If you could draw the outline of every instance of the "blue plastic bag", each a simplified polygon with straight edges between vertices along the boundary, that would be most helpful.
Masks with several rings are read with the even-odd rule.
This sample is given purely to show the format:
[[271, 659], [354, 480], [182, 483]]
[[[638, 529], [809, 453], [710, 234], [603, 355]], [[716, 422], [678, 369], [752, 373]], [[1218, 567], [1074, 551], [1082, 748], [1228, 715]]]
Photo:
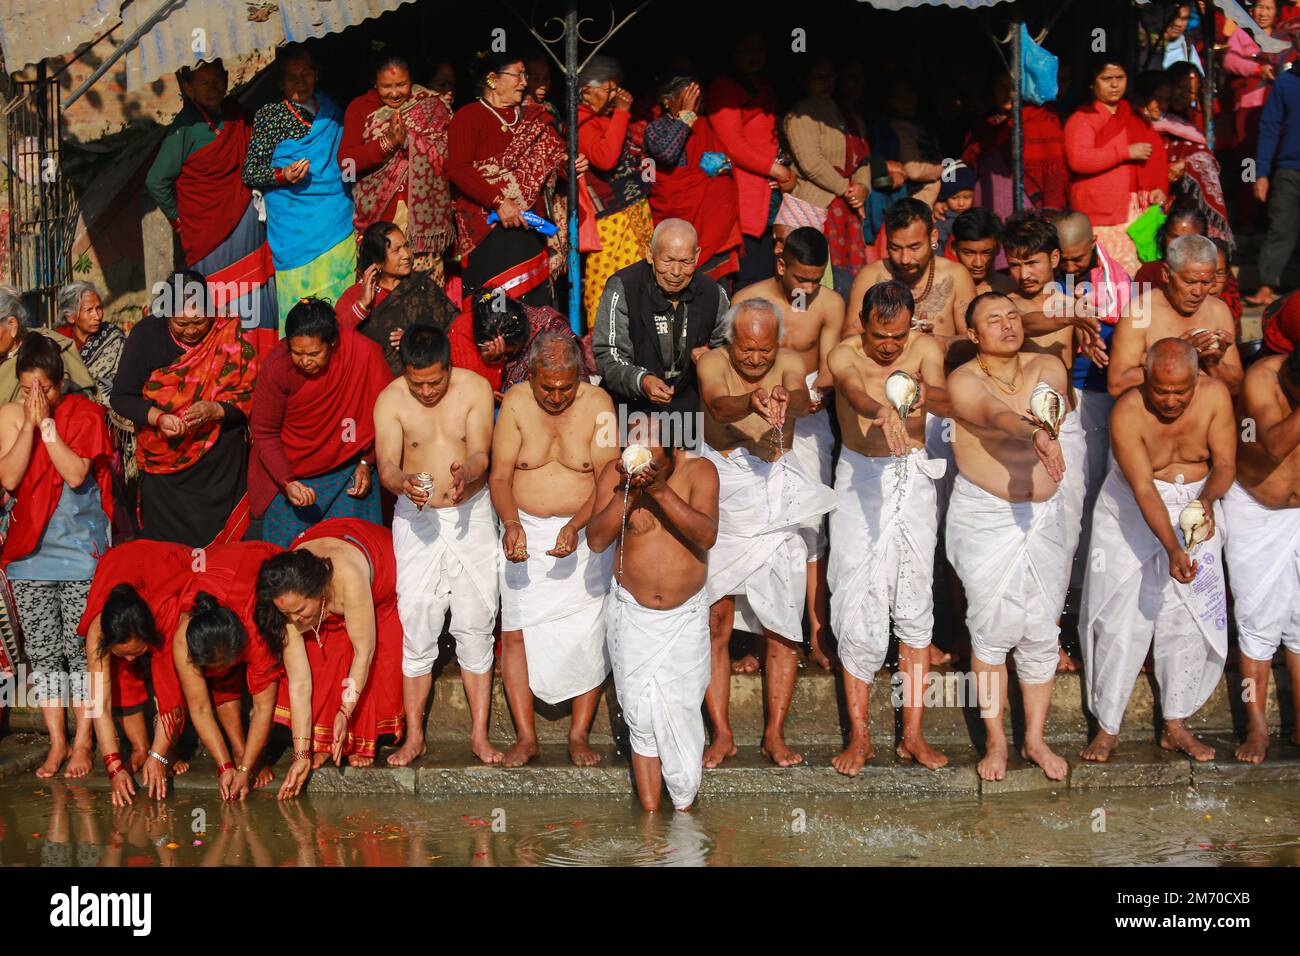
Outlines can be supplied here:
[[1058, 93], [1058, 61], [1055, 56], [1034, 42], [1026, 26], [1021, 23], [1021, 91], [1023, 100], [1036, 105], [1041, 105], [1056, 100]]
[[[538, 232], [546, 238], [555, 235], [558, 230], [557, 226], [534, 212], [527, 210], [521, 213], [521, 217], [524, 221], [527, 228]], [[490, 225], [496, 224], [499, 220], [499, 214], [494, 211], [488, 216], [486, 221]]]
[[717, 151], [709, 151], [702, 154], [700, 160], [700, 169], [708, 176], [713, 177], [732, 171], [732, 162], [724, 153]]

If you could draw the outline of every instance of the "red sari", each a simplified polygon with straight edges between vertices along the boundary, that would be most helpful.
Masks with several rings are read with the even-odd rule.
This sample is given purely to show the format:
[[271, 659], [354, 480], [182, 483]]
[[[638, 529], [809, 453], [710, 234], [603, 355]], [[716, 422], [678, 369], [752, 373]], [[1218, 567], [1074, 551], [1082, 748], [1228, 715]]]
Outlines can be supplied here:
[[[248, 640], [240, 656], [228, 667], [219, 671], [204, 667], [204, 674], [215, 705], [241, 699], [244, 686], [254, 696], [278, 681], [282, 672], [281, 665], [258, 630], [253, 618], [257, 574], [263, 562], [284, 549], [266, 542], [249, 541], [212, 547], [203, 552], [203, 570], [194, 574], [185, 582], [178, 599], [178, 615], [190, 612], [195, 598], [200, 591], [210, 594], [223, 606], [235, 612], [247, 632]], [[175, 621], [164, 635], [165, 644], [162, 653], [150, 656], [161, 660], [152, 669], [159, 715], [170, 740], [174, 741], [183, 728], [187, 704], [174, 663], [174, 643], [177, 627]]]
[[[111, 548], [98, 562], [83, 614], [76, 633], [85, 638], [93, 621], [100, 616], [113, 589], [119, 585], [128, 585], [136, 591], [153, 613], [157, 633], [164, 639], [174, 631], [179, 613], [179, 597], [193, 566], [192, 550], [182, 545], [145, 539], [136, 539]], [[114, 707], [126, 709], [142, 706], [148, 698], [144, 675], [144, 667], [155, 668], [163, 656], [161, 648], [150, 650], [148, 659], [127, 660], [110, 654], [110, 677]]]
[[[374, 758], [378, 736], [387, 735], [401, 736], [405, 728], [402, 692], [402, 657], [403, 629], [398, 615], [396, 590], [397, 570], [391, 530], [357, 518], [326, 519], [298, 537], [294, 545], [328, 538], [345, 540], [360, 550], [371, 568], [371, 591], [376, 617], [376, 643], [368, 677], [353, 712], [342, 753]], [[355, 654], [342, 615], [331, 615], [323, 620], [314, 640], [303, 637], [312, 677], [312, 752], [329, 754], [333, 745], [333, 724], [342, 702], [342, 684], [347, 677]], [[291, 704], [287, 680], [281, 683], [274, 717], [277, 722], [291, 727]]]
[[[31, 554], [39, 547], [43, 533], [61, 498], [66, 483], [53, 464], [44, 441], [33, 435], [34, 446], [28, 467], [15, 493], [15, 502], [10, 514], [8, 531], [0, 548], [0, 568]], [[78, 395], [67, 395], [62, 398], [52, 415], [59, 437], [80, 457], [90, 459], [91, 473], [99, 489], [102, 506], [111, 527], [113, 507], [111, 464], [113, 450], [101, 406]]]

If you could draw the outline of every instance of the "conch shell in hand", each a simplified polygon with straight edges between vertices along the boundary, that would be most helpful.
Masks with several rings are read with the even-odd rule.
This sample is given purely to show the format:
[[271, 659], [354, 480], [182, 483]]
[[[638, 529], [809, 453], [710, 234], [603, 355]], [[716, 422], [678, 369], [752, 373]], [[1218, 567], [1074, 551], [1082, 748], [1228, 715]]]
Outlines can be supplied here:
[[891, 373], [885, 381], [884, 392], [886, 398], [898, 412], [900, 418], [907, 418], [919, 397], [920, 391], [919, 385], [914, 376], [904, 370], [898, 370]]
[[652, 460], [652, 452], [644, 446], [637, 444], [630, 444], [622, 454], [622, 461], [625, 472], [629, 477], [637, 474], [649, 467]]
[[1183, 536], [1185, 549], [1190, 555], [1196, 547], [1207, 538], [1210, 528], [1205, 509], [1200, 500], [1198, 499], [1190, 502], [1183, 508], [1179, 516], [1179, 526]]
[[1062, 395], [1045, 382], [1039, 382], [1031, 393], [1029, 408], [1034, 418], [1045, 427], [1051, 438], [1055, 439], [1059, 437], [1060, 426], [1066, 414], [1066, 404]]

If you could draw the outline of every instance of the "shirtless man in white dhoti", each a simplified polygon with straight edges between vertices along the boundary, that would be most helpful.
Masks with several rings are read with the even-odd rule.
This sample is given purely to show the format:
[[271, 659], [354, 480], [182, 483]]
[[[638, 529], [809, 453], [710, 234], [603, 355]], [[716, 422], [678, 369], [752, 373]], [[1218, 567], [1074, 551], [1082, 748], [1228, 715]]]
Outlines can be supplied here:
[[1256, 764], [1266, 759], [1270, 738], [1265, 710], [1272, 659], [1283, 645], [1296, 714], [1290, 741], [1300, 746], [1300, 350], [1285, 356], [1268, 356], [1257, 360], [1246, 373], [1240, 408], [1245, 420], [1237, 455], [1237, 481], [1222, 501], [1226, 520], [1231, 532], [1223, 548], [1234, 573], [1231, 580], [1239, 641], [1242, 692], [1247, 718], [1247, 737], [1234, 753], [1238, 760]]
[[[648, 812], [657, 812], [664, 783], [676, 810], [689, 810], [700, 787], [706, 736], [701, 709], [711, 674], [708, 597], [706, 586], [708, 552], [717, 537], [718, 479], [716, 468], [706, 459], [688, 456], [667, 429], [645, 428], [646, 434], [628, 436], [651, 451], [650, 465], [629, 479], [621, 459], [606, 465], [597, 483], [594, 514], [587, 527], [588, 543], [594, 552], [603, 552], [614, 542], [614, 582], [606, 602], [606, 640], [614, 673], [620, 708], [629, 730], [634, 776], [640, 804]], [[661, 437], [673, 447], [662, 447]]]
[[1197, 348], [1202, 372], [1224, 383], [1235, 398], [1240, 391], [1244, 373], [1235, 340], [1234, 324], [1227, 306], [1209, 291], [1214, 284], [1219, 252], [1213, 242], [1201, 235], [1186, 235], [1173, 240], [1168, 247], [1164, 264], [1165, 286], [1135, 294], [1130, 310], [1118, 321], [1110, 346], [1108, 389], [1116, 399], [1129, 388], [1141, 385], [1144, 377], [1144, 359], [1150, 344], [1167, 337], [1187, 339]]
[[[392, 527], [397, 566], [398, 609], [403, 625], [403, 690], [407, 732], [403, 746], [387, 759], [391, 766], [406, 766], [425, 752], [424, 717], [438, 654], [438, 642], [448, 609], [460, 672], [471, 715], [471, 749], [485, 764], [499, 763], [503, 755], [488, 742], [498, 592], [496, 519], [486, 487], [492, 431], [493, 397], [489, 382], [470, 370], [452, 368], [448, 337], [435, 327], [415, 325], [404, 334], [399, 349], [404, 373], [381, 392], [374, 407], [379, 478], [384, 488], [397, 497]], [[432, 477], [432, 489], [422, 479], [423, 474]]]
[[720, 478], [718, 539], [709, 557], [708, 596], [711, 603], [712, 675], [706, 702], [714, 737], [704, 756], [704, 767], [714, 767], [736, 751], [728, 717], [730, 671], [728, 649], [735, 609], [735, 595], [743, 594], [764, 629], [766, 716], [762, 752], [777, 764], [788, 767], [803, 761], [784, 741], [784, 722], [793, 694], [805, 599], [807, 550], [800, 527], [834, 507], [834, 493], [788, 454], [796, 417], [808, 414], [809, 404], [803, 360], [778, 346], [783, 331], [780, 310], [762, 298], [734, 304], [727, 314], [727, 346], [704, 354], [697, 365], [704, 416], [704, 457], [713, 462]]
[[588, 742], [602, 684], [610, 671], [604, 643], [604, 601], [609, 585], [611, 563], [607, 555], [593, 555], [586, 543], [585, 528], [591, 512], [596, 475], [619, 454], [618, 444], [602, 441], [602, 422], [614, 421], [614, 408], [608, 392], [581, 380], [581, 353], [576, 340], [569, 334], [542, 333], [529, 349], [529, 379], [508, 390], [494, 432], [489, 487], [493, 505], [503, 524], [502, 548], [506, 561], [500, 575], [502, 610], [502, 675], [518, 738], [502, 760], [504, 766], [521, 766], [538, 754], [532, 695], [551, 704], [573, 699], [568, 753], [577, 766], [591, 766], [600, 761]]
[[[1222, 556], [1223, 534], [1216, 534], [1216, 506], [1235, 478], [1236, 441], [1232, 402], [1225, 384], [1198, 372], [1197, 348], [1187, 339], [1165, 338], [1147, 350], [1144, 383], [1120, 396], [1111, 415], [1112, 447], [1117, 467], [1108, 474], [1094, 511], [1092, 546], [1096, 555], [1085, 578], [1080, 628], [1084, 652], [1089, 707], [1100, 727], [1080, 756], [1104, 763], [1116, 749], [1121, 722], [1134, 685], [1154, 639], [1155, 670], [1164, 722], [1160, 747], [1184, 752], [1198, 761], [1214, 759], [1214, 748], [1197, 739], [1185, 725], [1215, 689], [1222, 675], [1227, 651], [1227, 608]], [[1207, 539], [1191, 548], [1179, 529], [1181, 512], [1194, 500], [1204, 508]]]
[[[840, 343], [844, 321], [844, 302], [837, 293], [820, 285], [830, 256], [828, 241], [818, 229], [804, 226], [791, 231], [776, 262], [777, 276], [746, 287], [733, 299], [736, 303], [753, 298], [762, 298], [780, 309], [785, 331], [780, 346], [802, 359], [812, 400], [810, 414], [796, 419], [791, 453], [809, 474], [815, 475], [828, 487], [832, 482], [832, 455], [834, 439], [825, 402], [833, 385], [827, 363], [829, 352]], [[817, 665], [829, 671], [832, 666], [824, 628], [829, 614], [825, 561], [827, 542], [824, 517], [817, 517], [805, 529], [808, 553], [806, 608], [809, 622], [810, 656]], [[756, 670], [758, 660], [751, 656], [732, 667], [737, 673]]]
[[[866, 331], [836, 347], [829, 358], [843, 443], [834, 487], [838, 503], [829, 520], [836, 545], [829, 558], [828, 579], [832, 589], [831, 622], [837, 638], [851, 733], [846, 748], [831, 760], [837, 771], [853, 777], [874, 754], [869, 725], [870, 689], [888, 651], [891, 619], [899, 641], [899, 666], [903, 679], [903, 737], [897, 755], [936, 770], [948, 759], [925, 742], [922, 731], [924, 692], [934, 620], [933, 573], [938, 526], [936, 479], [945, 471], [945, 461], [930, 459], [924, 448], [926, 409], [949, 415], [942, 348], [934, 338], [911, 328], [913, 297], [903, 284], [892, 281], [873, 286], [864, 300]], [[896, 371], [908, 372], [921, 386], [905, 421], [884, 394], [886, 379]]]
[[1052, 356], [1024, 352], [1020, 312], [1007, 296], [987, 292], [973, 299], [967, 318], [968, 336], [978, 350], [976, 358], [955, 370], [948, 378], [958, 471], [946, 524], [946, 551], [964, 586], [980, 707], [988, 737], [986, 753], [976, 768], [982, 780], [1004, 779], [1009, 748], [1002, 719], [1007, 697], [1007, 653], [1014, 652], [1024, 704], [1025, 732], [1022, 756], [1040, 766], [1049, 779], [1064, 780], [1069, 765], [1045, 743], [1044, 731], [1058, 660], [1059, 615], [1064, 603], [1069, 574], [1063, 496], [1059, 486], [1066, 470], [1059, 443], [1031, 417], [1029, 396], [1040, 380], [1063, 394], [1066, 384], [1065, 368]]
[[[1001, 238], [1011, 275], [1018, 288], [1009, 296], [1021, 312], [1025, 334], [1023, 351], [1054, 356], [1069, 375], [1076, 353], [1076, 339], [1080, 333], [1072, 323], [1065, 322], [1054, 328], [1043, 327], [1044, 312], [1055, 312], [1061, 292], [1055, 278], [1061, 255], [1057, 231], [1054, 225], [1034, 210], [1010, 216], [1004, 226]], [[1067, 378], [1067, 387], [1063, 392], [1067, 405], [1067, 415], [1060, 428], [1059, 440], [1066, 467], [1063, 489], [1067, 535], [1066, 550], [1073, 563], [1082, 524], [1085, 486], [1086, 442], [1078, 410], [1078, 400]], [[1076, 672], [1081, 665], [1061, 646], [1058, 651], [1058, 672]]]

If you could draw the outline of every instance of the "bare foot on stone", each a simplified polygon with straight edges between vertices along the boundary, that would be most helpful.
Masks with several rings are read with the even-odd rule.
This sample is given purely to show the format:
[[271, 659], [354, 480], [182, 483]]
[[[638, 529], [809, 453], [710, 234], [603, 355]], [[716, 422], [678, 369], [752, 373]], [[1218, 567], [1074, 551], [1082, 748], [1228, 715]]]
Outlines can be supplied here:
[[481, 738], [471, 738], [471, 749], [474, 755], [485, 765], [496, 765], [502, 762], [504, 754], [493, 746], [485, 735]]
[[1058, 645], [1058, 658], [1057, 673], [1072, 673], [1080, 671], [1082, 667], [1082, 663], [1070, 656], [1063, 645]]
[[802, 763], [803, 759], [802, 755], [788, 747], [782, 737], [765, 734], [761, 750], [762, 754], [781, 767], [790, 767]]
[[990, 744], [985, 755], [977, 765], [977, 772], [981, 779], [988, 781], [999, 781], [1004, 779], [1007, 759], [1007, 748], [1005, 742], [997, 744]]
[[820, 632], [812, 636], [810, 643], [809, 657], [817, 666], [826, 671], [833, 671], [835, 664], [834, 658], [828, 651], [823, 633]]
[[1246, 739], [1235, 751], [1235, 756], [1238, 761], [1254, 764], [1262, 763], [1266, 759], [1269, 746], [1269, 736], [1267, 730], [1260, 730], [1248, 732]]
[[1163, 749], [1181, 751], [1199, 762], [1205, 762], [1215, 759], [1215, 749], [1193, 735], [1187, 728], [1183, 720], [1165, 721], [1164, 729], [1159, 743]]
[[569, 738], [569, 753], [571, 762], [576, 766], [583, 767], [595, 766], [601, 759], [600, 755], [593, 751], [585, 738]]
[[946, 766], [948, 759], [945, 755], [928, 744], [920, 734], [912, 735], [905, 735], [896, 749], [897, 756], [906, 761], [915, 761], [928, 769], [935, 770]]
[[748, 654], [743, 657], [731, 663], [731, 670], [733, 674], [747, 674], [759, 672], [759, 663], [756, 657], [752, 654]]
[[952, 663], [953, 659], [953, 655], [945, 651], [932, 643], [929, 648], [929, 664], [932, 666], [946, 665]]
[[1119, 736], [1111, 734], [1099, 729], [1094, 737], [1080, 753], [1082, 759], [1094, 762], [1107, 762], [1118, 749]]
[[354, 753], [346, 757], [348, 766], [359, 768], [368, 768], [374, 765], [374, 756], [364, 757]]
[[52, 744], [45, 760], [40, 767], [36, 768], [35, 774], [38, 778], [47, 779], [56, 775], [68, 754], [68, 747], [67, 742]]
[[707, 769], [715, 768], [721, 765], [726, 758], [734, 756], [738, 752], [732, 734], [718, 735], [706, 749], [703, 756], [703, 767]]
[[538, 745], [535, 739], [518, 741], [512, 748], [503, 755], [500, 766], [510, 768], [521, 767], [539, 755]]
[[93, 767], [93, 753], [90, 748], [77, 746], [73, 748], [65, 769], [64, 777], [68, 779], [78, 779], [87, 776]]
[[867, 761], [871, 760], [874, 755], [874, 747], [869, 737], [864, 738], [851, 738], [845, 749], [831, 759], [832, 766], [840, 773], [849, 776], [858, 776]]
[[1036, 741], [1031, 743], [1027, 741], [1020, 751], [1023, 758], [1039, 766], [1050, 780], [1058, 781], [1065, 780], [1069, 771], [1068, 761], [1058, 755], [1043, 741]]
[[389, 767], [405, 767], [425, 754], [427, 749], [424, 736], [408, 733], [399, 749], [385, 759]]
[[329, 756], [329, 754], [324, 752], [318, 752], [313, 755], [312, 762], [312, 770], [319, 770], [325, 763]]

